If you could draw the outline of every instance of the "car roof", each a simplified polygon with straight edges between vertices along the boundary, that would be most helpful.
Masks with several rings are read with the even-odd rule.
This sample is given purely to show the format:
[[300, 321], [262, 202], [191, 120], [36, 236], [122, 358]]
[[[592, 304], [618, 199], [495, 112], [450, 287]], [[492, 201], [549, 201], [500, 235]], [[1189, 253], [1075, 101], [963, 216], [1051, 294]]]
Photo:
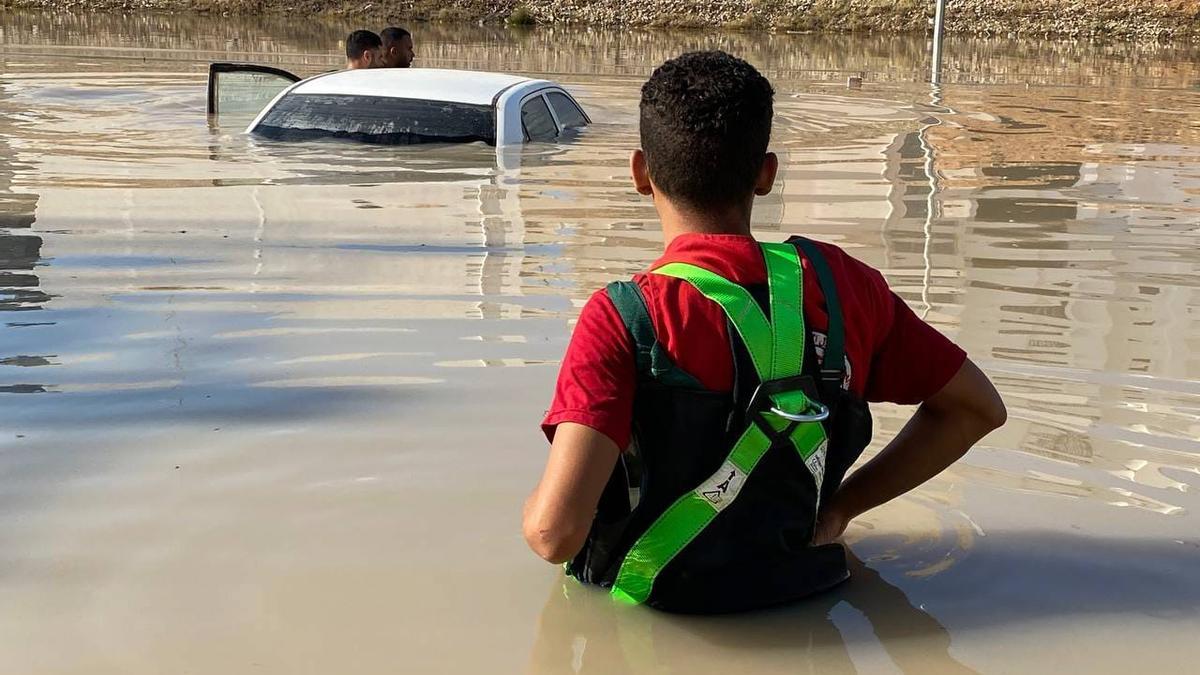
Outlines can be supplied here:
[[346, 70], [315, 76], [294, 85], [289, 93], [304, 94], [354, 95], [417, 99], [490, 106], [498, 94], [515, 85], [537, 81], [530, 78], [491, 72], [417, 68], [380, 68], [372, 69]]

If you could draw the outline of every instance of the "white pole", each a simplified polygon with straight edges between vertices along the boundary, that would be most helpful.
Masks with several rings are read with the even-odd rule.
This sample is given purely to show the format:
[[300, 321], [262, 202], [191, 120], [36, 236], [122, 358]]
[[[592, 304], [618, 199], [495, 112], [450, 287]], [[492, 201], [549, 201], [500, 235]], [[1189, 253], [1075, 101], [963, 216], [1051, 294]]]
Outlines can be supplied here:
[[934, 84], [939, 84], [941, 80], [942, 47], [944, 27], [944, 17], [946, 0], [936, 0], [936, 6], [934, 22], [934, 30], [932, 52], [932, 59], [931, 82]]

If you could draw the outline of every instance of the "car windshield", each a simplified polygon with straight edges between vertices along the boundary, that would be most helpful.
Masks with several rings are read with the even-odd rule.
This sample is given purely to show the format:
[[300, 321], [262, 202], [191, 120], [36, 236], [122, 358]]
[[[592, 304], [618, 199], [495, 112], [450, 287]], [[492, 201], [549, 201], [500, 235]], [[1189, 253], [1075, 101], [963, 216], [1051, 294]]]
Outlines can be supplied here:
[[374, 96], [313, 94], [292, 94], [284, 97], [268, 111], [252, 132], [265, 137], [280, 140], [300, 140], [330, 137], [385, 144], [450, 143], [480, 141], [494, 145], [496, 141], [494, 116], [492, 106]]

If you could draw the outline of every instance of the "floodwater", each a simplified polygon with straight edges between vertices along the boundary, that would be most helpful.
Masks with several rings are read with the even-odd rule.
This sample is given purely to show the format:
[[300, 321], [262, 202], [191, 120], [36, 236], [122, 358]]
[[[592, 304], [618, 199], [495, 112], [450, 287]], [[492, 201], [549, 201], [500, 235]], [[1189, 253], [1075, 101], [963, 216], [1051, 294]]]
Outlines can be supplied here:
[[[205, 120], [204, 73], [210, 60], [260, 61], [309, 75], [339, 65], [337, 40], [350, 26], [330, 21], [5, 14], [0, 14], [0, 665], [3, 673], [285, 673], [1108, 672], [1189, 670], [1200, 648], [1200, 160], [1200, 54], [1183, 48], [949, 40], [948, 84], [936, 92], [922, 82], [926, 44], [919, 38], [770, 36], [418, 27], [418, 64], [550, 74], [569, 85], [598, 123], [571, 144], [527, 148], [502, 169], [490, 148], [393, 148], [252, 142], [235, 120]], [[758, 63], [779, 90], [774, 145], [785, 161], [778, 190], [755, 212], [764, 239], [798, 231], [840, 244], [879, 269], [920, 314], [963, 345], [992, 376], [1008, 402], [1011, 421], [931, 484], [854, 522], [846, 537], [860, 562], [848, 586], [785, 610], [738, 617], [684, 618], [616, 606], [527, 553], [519, 533], [519, 510], [546, 453], [538, 427], [573, 320], [591, 290], [643, 268], [660, 249], [653, 209], [627, 185], [639, 83], [659, 60], [697, 46], [723, 46]], [[876, 405], [878, 450], [911, 410]], [[843, 84], [862, 70], [861, 91]]]

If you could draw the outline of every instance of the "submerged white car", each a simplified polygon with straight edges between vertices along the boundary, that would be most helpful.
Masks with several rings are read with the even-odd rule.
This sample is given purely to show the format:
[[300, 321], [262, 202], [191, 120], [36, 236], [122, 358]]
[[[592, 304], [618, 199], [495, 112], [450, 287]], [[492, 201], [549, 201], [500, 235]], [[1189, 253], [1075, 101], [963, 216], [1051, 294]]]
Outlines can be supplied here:
[[[338, 71], [302, 79], [284, 70], [249, 64], [214, 63], [210, 67], [208, 89], [208, 113], [214, 116], [234, 110], [259, 111], [245, 131], [269, 139], [296, 140], [339, 138], [371, 143], [394, 144], [482, 142], [499, 147], [534, 141], [555, 141], [569, 130], [591, 124], [586, 112], [564, 88], [554, 82], [499, 73], [434, 69], [371, 69]], [[261, 103], [273, 95], [264, 108]]]

